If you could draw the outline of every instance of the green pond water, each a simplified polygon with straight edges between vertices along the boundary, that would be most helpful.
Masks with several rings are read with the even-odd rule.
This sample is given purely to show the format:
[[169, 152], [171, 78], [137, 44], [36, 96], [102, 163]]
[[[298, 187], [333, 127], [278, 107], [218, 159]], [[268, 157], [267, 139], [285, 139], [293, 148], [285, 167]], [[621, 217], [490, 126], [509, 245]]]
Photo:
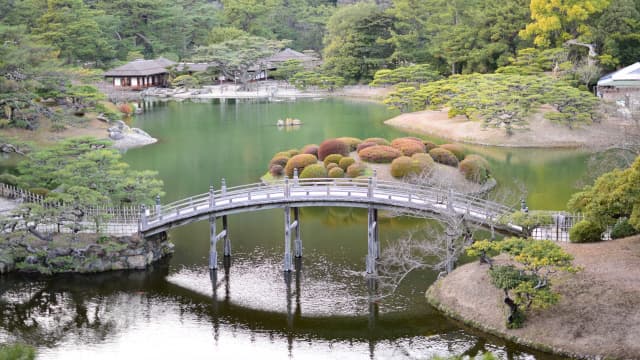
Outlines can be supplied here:
[[[309, 208], [300, 210], [304, 255], [298, 269], [287, 280], [282, 271], [284, 221], [281, 209], [229, 216], [229, 226], [233, 255], [212, 280], [208, 268], [208, 224], [201, 222], [173, 230], [169, 234], [176, 246], [175, 255], [146, 271], [113, 273], [88, 276], [61, 276], [48, 279], [16, 275], [0, 279], [0, 342], [22, 341], [36, 345], [42, 359], [199, 358], [327, 359], [380, 359], [429, 358], [435, 355], [475, 354], [481, 351], [492, 351], [506, 359], [553, 359], [557, 357], [527, 349], [468, 328], [443, 317], [425, 303], [424, 292], [437, 276], [434, 271], [413, 272], [393, 295], [371, 305], [364, 275], [364, 257], [366, 253], [366, 211], [341, 208]], [[136, 117], [131, 126], [140, 127], [160, 140], [157, 144], [127, 151], [123, 158], [135, 169], [154, 169], [165, 182], [165, 203], [207, 191], [211, 184], [218, 188], [223, 177], [229, 187], [259, 181], [273, 153], [340, 136], [395, 138], [407, 134], [384, 125], [383, 121], [397, 114], [379, 104], [340, 99], [287, 102], [158, 102], [146, 104], [147, 112]], [[585, 175], [587, 154], [574, 150], [506, 149], [469, 146], [470, 150], [487, 157], [500, 187], [511, 189], [527, 188], [527, 205], [532, 209], [563, 209], [577, 182]], [[380, 235], [383, 246], [424, 224], [409, 218], [380, 218]], [[275, 120], [288, 117], [301, 119], [304, 124], [297, 129], [278, 129]]]

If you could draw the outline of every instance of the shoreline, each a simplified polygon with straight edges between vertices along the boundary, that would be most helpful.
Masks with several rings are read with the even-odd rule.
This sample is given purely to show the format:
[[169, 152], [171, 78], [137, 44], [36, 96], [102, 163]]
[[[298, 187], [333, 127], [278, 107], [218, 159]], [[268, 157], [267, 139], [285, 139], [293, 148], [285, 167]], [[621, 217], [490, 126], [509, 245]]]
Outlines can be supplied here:
[[525, 129], [515, 129], [513, 135], [507, 135], [503, 129], [491, 128], [482, 128], [482, 123], [478, 121], [471, 121], [462, 116], [457, 116], [449, 118], [447, 109], [437, 110], [427, 110], [401, 114], [385, 121], [386, 125], [402, 130], [428, 136], [432, 136], [450, 141], [474, 145], [513, 148], [554, 148], [558, 149], [593, 148], [606, 148], [615, 145], [626, 124], [624, 120], [617, 118], [605, 118], [601, 122], [577, 128], [571, 129], [564, 125], [554, 123], [544, 118], [544, 113], [547, 109], [533, 115], [529, 121], [529, 127]]
[[[523, 329], [507, 329], [505, 323], [505, 306], [502, 302], [504, 294], [490, 283], [487, 266], [476, 261], [462, 266], [430, 286], [425, 295], [431, 305], [448, 316], [477, 329], [525, 346], [563, 356], [591, 359], [612, 358], [623, 359], [640, 358], [640, 345], [637, 341], [640, 331], [637, 309], [640, 300], [640, 236], [588, 244], [560, 244], [575, 257], [574, 263], [584, 269], [580, 272], [572, 275], [559, 275], [554, 280], [554, 286], [561, 295], [560, 301], [549, 309], [529, 312]], [[499, 256], [496, 261], [502, 261]]]

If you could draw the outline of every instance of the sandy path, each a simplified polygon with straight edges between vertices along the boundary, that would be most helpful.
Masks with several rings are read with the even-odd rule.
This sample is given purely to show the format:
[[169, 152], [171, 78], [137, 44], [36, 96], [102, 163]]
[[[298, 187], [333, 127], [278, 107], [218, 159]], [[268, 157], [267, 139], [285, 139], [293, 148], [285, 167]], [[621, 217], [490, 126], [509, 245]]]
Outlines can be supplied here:
[[534, 115], [530, 121], [528, 129], [515, 130], [515, 134], [507, 136], [505, 130], [496, 128], [483, 129], [480, 122], [467, 120], [463, 115], [449, 118], [446, 109], [438, 111], [429, 110], [402, 114], [386, 121], [388, 125], [407, 131], [439, 137], [459, 142], [483, 145], [522, 147], [557, 147], [608, 146], [615, 143], [616, 138], [621, 132], [621, 124], [619, 119], [613, 118], [606, 118], [599, 123], [574, 129], [546, 120], [543, 115], [545, 110]]
[[440, 303], [455, 316], [472, 321], [487, 331], [499, 334], [504, 337], [519, 337], [524, 343], [545, 344], [557, 351], [581, 356], [628, 359], [640, 359], [640, 280], [640, 236], [592, 244], [562, 244], [575, 258], [574, 263], [585, 269], [575, 275], [565, 275], [555, 280], [555, 287], [563, 296], [558, 304], [547, 310], [530, 314], [524, 329], [507, 330], [504, 323], [506, 309], [502, 302], [504, 294], [489, 283], [488, 267], [475, 262], [463, 266], [432, 286], [428, 292], [428, 296]]

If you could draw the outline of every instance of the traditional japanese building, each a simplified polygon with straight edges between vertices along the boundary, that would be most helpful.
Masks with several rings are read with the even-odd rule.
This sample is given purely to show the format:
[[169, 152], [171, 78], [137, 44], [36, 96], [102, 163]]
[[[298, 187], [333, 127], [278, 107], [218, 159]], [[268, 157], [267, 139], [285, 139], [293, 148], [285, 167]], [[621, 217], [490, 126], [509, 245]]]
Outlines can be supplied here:
[[159, 87], [166, 86], [168, 82], [169, 74], [168, 68], [177, 64], [170, 60], [161, 57], [154, 60], [148, 60], [138, 59], [118, 67], [105, 72], [104, 77], [110, 81], [116, 88], [126, 88], [136, 90], [151, 87]]
[[635, 63], [610, 74], [606, 75], [598, 80], [596, 92], [599, 97], [609, 100], [613, 100], [633, 110], [640, 108], [640, 62]]

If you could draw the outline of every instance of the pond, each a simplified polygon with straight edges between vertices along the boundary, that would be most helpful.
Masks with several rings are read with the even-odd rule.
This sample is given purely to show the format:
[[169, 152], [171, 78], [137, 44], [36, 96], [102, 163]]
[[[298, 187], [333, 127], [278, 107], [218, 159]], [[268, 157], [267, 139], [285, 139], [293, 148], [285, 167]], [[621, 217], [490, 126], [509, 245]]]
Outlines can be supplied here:
[[[366, 211], [340, 208], [310, 208], [301, 210], [301, 229], [305, 256], [288, 279], [282, 271], [284, 221], [281, 209], [228, 216], [233, 255], [228, 263], [222, 266], [213, 282], [208, 271], [208, 223], [196, 223], [169, 232], [176, 247], [174, 256], [146, 271], [80, 276], [62, 276], [48, 279], [13, 276], [0, 279], [0, 342], [23, 341], [36, 345], [42, 359], [218, 357], [229, 355], [235, 358], [364, 359], [430, 358], [435, 355], [475, 354], [479, 351], [491, 351], [509, 359], [557, 359], [475, 331], [442, 316], [424, 302], [424, 292], [438, 275], [430, 270], [412, 273], [394, 294], [371, 305], [364, 275], [364, 259], [367, 244]], [[223, 177], [229, 187], [259, 181], [273, 153], [340, 136], [392, 138], [407, 135], [382, 123], [396, 114], [380, 104], [340, 99], [287, 102], [158, 102], [146, 104], [147, 110], [132, 123], [158, 138], [158, 144], [128, 151], [123, 158], [135, 169], [156, 169], [166, 185], [163, 203], [207, 191], [211, 184], [218, 188]], [[468, 147], [488, 158], [500, 186], [509, 189], [525, 188], [530, 209], [563, 209], [578, 180], [586, 171], [586, 154], [573, 150], [545, 150]], [[414, 219], [381, 217], [380, 234], [383, 246], [422, 224]], [[299, 128], [281, 129], [275, 126], [277, 119], [289, 117], [303, 120]]]

